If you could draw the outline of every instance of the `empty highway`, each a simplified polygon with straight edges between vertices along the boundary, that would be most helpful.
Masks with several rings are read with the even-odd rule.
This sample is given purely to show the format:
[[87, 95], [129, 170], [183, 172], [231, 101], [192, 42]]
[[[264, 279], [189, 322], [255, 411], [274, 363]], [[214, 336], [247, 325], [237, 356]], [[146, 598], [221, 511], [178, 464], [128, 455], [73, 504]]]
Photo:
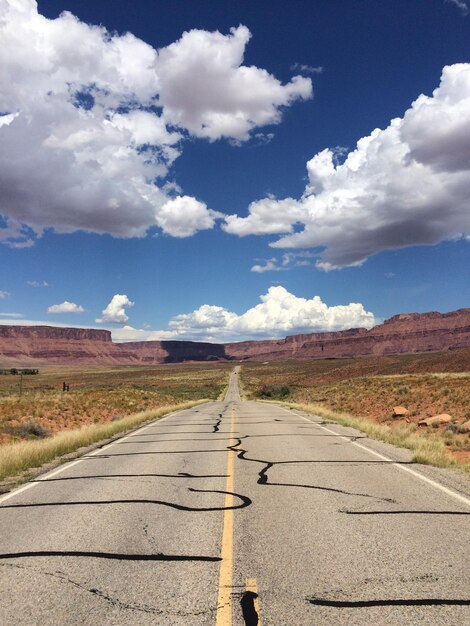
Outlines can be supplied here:
[[0, 625], [13, 625], [216, 625], [324, 626], [329, 625], [470, 625], [470, 514], [469, 481], [453, 473], [411, 464], [407, 452], [368, 439], [359, 432], [281, 407], [240, 400], [235, 370], [224, 402], [212, 402], [170, 415], [53, 471], [0, 498]]

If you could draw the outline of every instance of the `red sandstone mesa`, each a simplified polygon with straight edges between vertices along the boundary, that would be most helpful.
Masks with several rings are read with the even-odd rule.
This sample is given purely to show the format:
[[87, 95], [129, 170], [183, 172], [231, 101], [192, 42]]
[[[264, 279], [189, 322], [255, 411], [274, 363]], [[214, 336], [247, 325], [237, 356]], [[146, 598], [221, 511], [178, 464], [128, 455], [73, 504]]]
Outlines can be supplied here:
[[43, 326], [14, 326], [0, 325], [0, 367], [22, 365], [65, 364], [154, 364], [171, 362], [221, 360], [227, 359], [246, 360], [319, 359], [454, 350], [470, 347], [470, 307], [448, 313], [400, 314], [371, 329], [352, 329], [344, 331], [295, 335], [281, 340], [251, 341], [223, 344], [182, 341], [160, 341], [113, 343], [110, 331], [93, 329], [65, 328]]
[[234, 358], [255, 360], [328, 358], [373, 355], [385, 355], [434, 351], [453, 350], [470, 346], [470, 309], [466, 308], [449, 313], [399, 314], [369, 330], [363, 329], [352, 329], [344, 331], [306, 334], [291, 336], [282, 340], [256, 341], [229, 344], [225, 345], [226, 352]]

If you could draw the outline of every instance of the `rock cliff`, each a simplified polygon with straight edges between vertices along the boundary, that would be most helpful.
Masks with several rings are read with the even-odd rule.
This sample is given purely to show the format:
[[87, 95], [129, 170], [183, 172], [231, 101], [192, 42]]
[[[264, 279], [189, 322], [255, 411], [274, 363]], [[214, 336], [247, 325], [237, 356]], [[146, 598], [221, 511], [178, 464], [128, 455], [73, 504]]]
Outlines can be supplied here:
[[[111, 332], [106, 330], [72, 328], [41, 326], [10, 326], [0, 325], [0, 367], [15, 365], [39, 365], [47, 363], [55, 364], [68, 363], [118, 363], [123, 355], [112, 341]], [[125, 358], [131, 358], [130, 352]]]
[[95, 329], [70, 328], [46, 326], [14, 326], [0, 325], [0, 342], [3, 338], [10, 339], [45, 340], [67, 340], [80, 341], [103, 342], [112, 343], [111, 331]]
[[371, 355], [382, 355], [450, 350], [470, 347], [470, 307], [449, 313], [399, 314], [370, 329], [352, 329], [344, 331], [294, 335], [281, 340], [250, 341], [224, 344], [182, 341], [149, 341], [145, 342], [113, 343], [110, 331], [105, 330], [36, 326], [14, 326], [0, 325], [0, 367], [19, 366], [37, 366], [45, 364], [153, 364], [189, 361], [236, 360], [263, 360], [338, 358]]
[[146, 341], [142, 342], [132, 342], [121, 344], [117, 344], [121, 350], [133, 352], [139, 362], [148, 364], [171, 363], [186, 361], [209, 361], [226, 360], [226, 356], [224, 346], [220, 344], [215, 344], [199, 342], [179, 341]]
[[0, 325], [0, 368], [4, 367], [28, 365], [35, 366], [46, 364], [154, 364], [190, 361], [226, 360], [224, 345], [184, 341], [157, 341], [118, 343], [113, 344], [110, 331], [105, 330], [39, 326], [12, 326]]

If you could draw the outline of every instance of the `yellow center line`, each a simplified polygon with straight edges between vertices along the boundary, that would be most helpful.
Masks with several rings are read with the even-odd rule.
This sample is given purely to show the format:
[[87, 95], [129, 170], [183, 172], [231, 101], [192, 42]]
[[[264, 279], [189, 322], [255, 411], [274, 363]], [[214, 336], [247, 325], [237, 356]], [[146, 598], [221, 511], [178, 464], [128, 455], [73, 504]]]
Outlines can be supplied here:
[[246, 591], [254, 594], [253, 603], [258, 619], [257, 626], [262, 626], [260, 611], [260, 607], [259, 598], [256, 579], [252, 578], [247, 578], [245, 582], [245, 587]]
[[[224, 507], [225, 505], [221, 553], [222, 559], [220, 569], [216, 621], [216, 626], [231, 626], [232, 622], [232, 586], [233, 564], [233, 534], [234, 522], [233, 509], [229, 508], [234, 506], [234, 498], [232, 494], [234, 490], [234, 470], [235, 452], [229, 449], [227, 460], [227, 478], [225, 491], [230, 493], [226, 493]], [[230, 427], [230, 445], [234, 444], [234, 425], [235, 409], [232, 407]]]

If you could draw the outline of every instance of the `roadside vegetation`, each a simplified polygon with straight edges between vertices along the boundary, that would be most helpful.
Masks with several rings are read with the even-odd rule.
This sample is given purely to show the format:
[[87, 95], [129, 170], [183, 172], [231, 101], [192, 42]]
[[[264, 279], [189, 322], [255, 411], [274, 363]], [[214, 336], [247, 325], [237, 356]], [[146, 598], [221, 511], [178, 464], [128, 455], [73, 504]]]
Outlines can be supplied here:
[[[371, 437], [408, 448], [414, 452], [414, 461], [442, 466], [460, 466], [470, 472], [470, 432], [465, 425], [470, 419], [470, 349], [457, 352], [331, 360], [246, 363], [241, 370], [247, 398], [283, 403], [363, 431]], [[420, 421], [444, 413], [450, 415], [451, 421], [443, 424], [430, 420], [429, 425], [418, 425]], [[396, 406], [406, 407], [406, 414], [399, 416], [393, 415]]]
[[[37, 375], [29, 377], [0, 376], [0, 480], [34, 467], [38, 467], [58, 457], [130, 429], [150, 420], [156, 419], [167, 413], [221, 397], [227, 385], [232, 364], [191, 364], [142, 367], [81, 368], [60, 367], [41, 369]], [[69, 391], [63, 391], [64, 383], [68, 386]]]
[[204, 402], [204, 400], [160, 407], [160, 409], [143, 412], [107, 423], [86, 425], [79, 429], [65, 430], [53, 436], [40, 435], [42, 438], [32, 438], [7, 444], [0, 447], [0, 480], [17, 475], [31, 468], [37, 468], [61, 456], [74, 452], [80, 448], [85, 447], [135, 428], [147, 422], [155, 420], [171, 412], [188, 408]]
[[[0, 376], [0, 444], [24, 439], [37, 438], [55, 434], [64, 430], [76, 429], [86, 425], [112, 422], [132, 414], [159, 409], [164, 406], [202, 399], [216, 400], [227, 385], [229, 373], [233, 366], [229, 364], [185, 364], [145, 367], [81, 368], [61, 367], [42, 369], [34, 376], [23, 377], [21, 390], [19, 376]], [[63, 391], [64, 382], [70, 391]]]

